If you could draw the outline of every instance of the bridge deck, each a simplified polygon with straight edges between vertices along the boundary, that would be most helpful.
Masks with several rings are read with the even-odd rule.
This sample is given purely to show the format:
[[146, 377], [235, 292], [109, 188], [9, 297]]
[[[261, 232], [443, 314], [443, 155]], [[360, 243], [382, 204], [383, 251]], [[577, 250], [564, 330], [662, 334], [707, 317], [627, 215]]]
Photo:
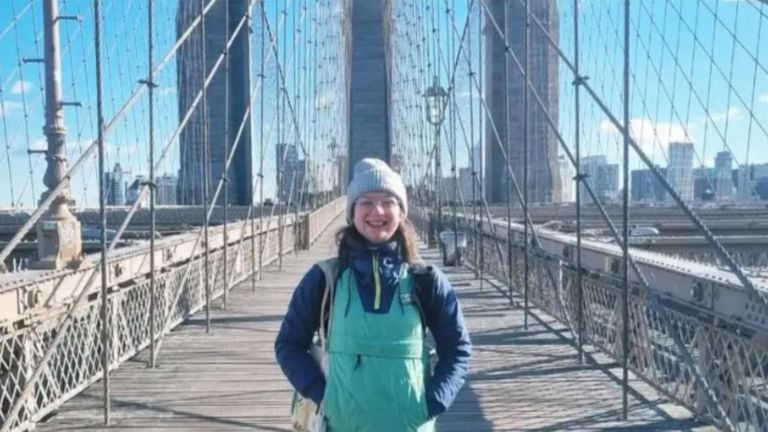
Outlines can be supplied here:
[[[288, 413], [292, 393], [274, 360], [273, 341], [292, 290], [305, 270], [332, 250], [332, 230], [328, 230], [311, 250], [287, 257], [282, 270], [270, 267], [254, 293], [248, 283], [233, 290], [227, 311], [217, 307], [212, 310], [212, 334], [205, 334], [204, 314], [199, 314], [167, 336], [158, 359], [159, 367], [153, 370], [145, 368], [146, 351], [111, 374], [112, 426], [104, 429], [101, 422], [101, 384], [95, 384], [61, 408], [58, 413], [37, 428], [42, 431], [121, 430], [254, 430], [277, 431], [289, 430]], [[508, 302], [487, 282], [483, 291], [469, 271], [447, 269], [460, 294], [475, 348], [470, 379], [450, 412], [440, 418], [439, 431], [536, 430], [700, 430], [684, 410], [676, 409], [640, 383], [633, 382], [633, 393], [630, 399], [630, 422], [618, 422], [621, 408], [621, 387], [612, 376], [618, 376], [616, 365], [597, 362], [578, 365], [573, 347], [563, 338], [567, 330], [539, 311], [527, 331], [523, 330], [522, 311], [509, 309]], [[434, 252], [426, 251], [425, 258], [438, 259]], [[680, 413], [674, 419], [666, 411]]]

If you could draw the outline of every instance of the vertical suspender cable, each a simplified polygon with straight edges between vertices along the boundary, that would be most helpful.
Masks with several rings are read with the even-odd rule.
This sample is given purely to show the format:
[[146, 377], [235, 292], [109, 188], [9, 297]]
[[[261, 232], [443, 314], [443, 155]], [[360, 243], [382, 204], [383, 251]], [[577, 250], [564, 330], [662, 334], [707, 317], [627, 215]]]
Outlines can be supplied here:
[[628, 415], [628, 366], [629, 348], [628, 344], [629, 334], [629, 312], [628, 308], [629, 296], [629, 257], [628, 238], [629, 197], [628, 192], [629, 181], [628, 177], [629, 171], [629, 126], [629, 72], [630, 26], [630, 0], [624, 0], [624, 59], [623, 82], [623, 113], [624, 117], [623, 144], [623, 162], [622, 166], [623, 172], [623, 216], [622, 270], [623, 283], [622, 306], [622, 417], [626, 422]]
[[[252, 291], [256, 291], [256, 268], [256, 245], [257, 237], [255, 227], [255, 191], [252, 189], [250, 199], [251, 197], [250, 210], [251, 214], [250, 221], [250, 227], [251, 237], [250, 241], [251, 251], [250, 261], [251, 267], [251, 281]], [[246, 13], [248, 16], [248, 26], [249, 50], [253, 45], [253, 19], [249, 9]], [[250, 71], [254, 69], [252, 52], [249, 52], [249, 76], [251, 78]], [[249, 94], [253, 95], [254, 79], [249, 79]], [[249, 180], [253, 189], [254, 185], [253, 173], [253, 169], [250, 169], [251, 177]], [[251, 113], [253, 112], [253, 102], [251, 98], [248, 103]], [[253, 118], [251, 114], [248, 120], [253, 126]], [[263, 82], [261, 84], [261, 90], [262, 96], [264, 91]], [[252, 149], [248, 156], [252, 162]], [[256, 177], [260, 182], [260, 177]]]
[[[452, 156], [451, 167], [453, 178], [453, 185], [454, 193], [452, 201], [452, 218], [454, 246], [454, 266], [459, 266], [458, 258], [460, 257], [458, 249], [458, 235], [457, 212], [457, 202], [461, 196], [459, 189], [457, 165], [456, 124], [457, 107], [456, 102], [456, 91], [452, 88], [450, 93], [451, 103], [451, 116], [450, 120], [451, 132], [451, 138], [450, 142]], [[446, 29], [450, 29], [449, 19], [453, 19], [455, 8], [455, 0], [452, 0], [452, 6], [450, 12], [446, 11]], [[455, 41], [453, 37], [449, 36], [448, 46], [451, 57], [453, 57], [454, 50], [456, 49]]]
[[208, 156], [208, 146], [209, 144], [207, 122], [207, 88], [205, 84], [207, 72], [206, 45], [206, 17], [204, 16], [205, 6], [205, 0], [200, 0], [201, 8], [201, 62], [202, 66], [201, 79], [202, 90], [201, 103], [201, 119], [202, 141], [203, 187], [203, 194], [204, 211], [203, 215], [204, 231], [204, 242], [205, 246], [204, 253], [204, 283], [206, 308], [206, 332], [210, 333], [211, 328], [210, 317], [211, 300], [210, 273], [210, 260], [209, 223], [208, 219], [209, 205], [208, 199], [209, 189], [210, 163]]
[[[483, 112], [481, 104], [479, 102], [478, 108], [479, 142], [481, 150], [479, 173], [480, 198], [485, 202], [485, 190], [486, 192], [484, 165], [485, 167], [485, 159], [483, 156], [488, 152], [485, 148], [485, 141], [484, 118], [487, 114]], [[480, 99], [483, 97], [484, 85], [486, 85], [483, 67], [484, 56], [483, 58], [482, 31], [483, 9], [480, 5], [478, 8], [478, 76], [480, 84], [478, 91]], [[480, 280], [480, 290], [482, 291], [484, 287], [485, 240], [483, 220], [482, 215], [478, 221], [478, 229], [480, 233], [480, 270], [479, 274]]]
[[[320, 5], [314, 4], [313, 9], [311, 40], [310, 46], [312, 55], [311, 60], [312, 75], [308, 82], [311, 88], [313, 97], [311, 106], [309, 100], [307, 101], [309, 114], [311, 122], [313, 141], [316, 146], [320, 146], [318, 139], [318, 128], [316, 104], [318, 92], [318, 49], [318, 44], [319, 34], [317, 26]], [[332, 146], [329, 150], [329, 154], [331, 158], [331, 170], [333, 170], [334, 164], [338, 162], [336, 155], [336, 147]], [[333, 192], [336, 182], [332, 181], [330, 187]], [[333, 171], [329, 172], [329, 176], [332, 180]], [[325, 201], [324, 200], [317, 203], [316, 207]], [[340, 172], [337, 168], [336, 173]], [[331, 196], [334, 196], [332, 191]]]
[[[251, 251], [250, 261], [251, 269], [251, 281], [252, 291], [256, 291], [256, 279], [257, 275], [256, 256], [256, 244], [257, 238], [255, 226], [255, 192], [252, 188], [250, 208], [251, 215], [250, 220], [250, 227], [251, 237], [250, 241]], [[245, 12], [248, 14], [248, 29], [249, 47], [253, 47], [253, 18], [249, 10]], [[250, 71], [254, 69], [252, 52], [249, 52], [249, 77]], [[253, 95], [254, 79], [249, 79], [249, 94]], [[254, 186], [253, 169], [251, 169], [251, 177], [249, 180], [253, 189]], [[253, 110], [253, 102], [251, 98], [248, 103], [252, 114]], [[251, 114], [248, 120], [253, 126], [253, 118]], [[262, 96], [264, 91], [263, 83], [261, 83], [261, 90]], [[248, 157], [253, 160], [251, 151]], [[257, 176], [256, 179], [262, 180]]]
[[[509, 57], [507, 53], [510, 51], [509, 41], [510, 41], [509, 29], [510, 25], [509, 20], [509, 2], [505, 1], [503, 6], [504, 22], [504, 31], [503, 44], [505, 48], [504, 63], [504, 95], [505, 117], [504, 119], [505, 127], [503, 128], [506, 147], [506, 165], [510, 166], [511, 146], [510, 113], [509, 96]], [[505, 170], [506, 188], [505, 193], [507, 225], [506, 240], [507, 275], [508, 299], [511, 308], [513, 303], [512, 296], [512, 231], [511, 226], [512, 212], [511, 205], [512, 199], [510, 169]], [[499, 142], [500, 147], [505, 144]]]
[[[109, 306], [108, 301], [107, 270], [107, 236], [106, 197], [105, 160], [104, 130], [101, 55], [101, 19], [100, 0], [94, 0], [94, 30], [97, 106], [98, 149], [99, 189], [99, 202], [101, 227], [100, 238], [101, 258], [100, 262], [101, 280], [101, 307], [100, 311], [101, 325], [101, 339], [102, 345], [101, 358], [103, 393], [103, 416], [105, 425], [110, 425], [110, 385], [109, 368], [111, 347], [109, 331], [111, 327], [108, 323]], [[55, 0], [49, 2], [55, 6]]]
[[[443, 204], [443, 180], [442, 159], [441, 130], [445, 115], [445, 103], [441, 99], [438, 103], [443, 105], [439, 109], [439, 119], [437, 123], [435, 131], [436, 143], [435, 153], [436, 157], [436, 183], [437, 193], [436, 197], [438, 218], [437, 225], [436, 239], [439, 246], [441, 241], [440, 236], [443, 220], [442, 216]], [[435, 82], [435, 89], [438, 85], [440, 72], [440, 66], [442, 59], [440, 45], [440, 22], [439, 7], [437, 4], [432, 8], [434, 9], [433, 28], [433, 35], [435, 55], [434, 72], [438, 78]]]
[[[529, 91], [528, 87], [529, 67], [529, 21], [530, 9], [529, 0], [525, 0], [525, 13], [523, 59], [523, 77], [524, 81], [523, 102], [523, 184], [523, 214], [524, 218], [528, 219], [529, 179], [529, 114]], [[524, 222], [524, 328], [528, 330], [529, 312], [530, 275], [529, 221]], [[507, 156], [512, 156], [509, 152]]]
[[[301, 114], [300, 85], [299, 70], [301, 61], [297, 55], [297, 41], [301, 41], [301, 29], [297, 27], [298, 16], [296, 8], [298, 1], [294, 0], [292, 3], [293, 29], [294, 34], [291, 55], [293, 71], [293, 82], [295, 101], [294, 105], [295, 109], [293, 113], [294, 118], [294, 122], [301, 119]], [[299, 214], [301, 203], [300, 198], [301, 190], [306, 178], [306, 172], [308, 161], [308, 155], [305, 147], [303, 174], [303, 178], [300, 185], [298, 174], [300, 167], [297, 160], [293, 176], [294, 216], [292, 228], [293, 235], [293, 250], [295, 256], [298, 252]], [[294, 137], [293, 141], [298, 143], [301, 137], [297, 136], [300, 126], [295, 126], [293, 130]], [[287, 82], [286, 84], [286, 94], [287, 92]]]
[[[284, 121], [284, 116], [282, 110], [282, 93], [280, 90], [280, 78], [279, 73], [276, 76], [276, 92], [278, 117], [277, 122], [277, 185], [277, 197], [275, 201], [278, 212], [278, 269], [282, 270], [284, 219], [284, 211], [282, 200], [283, 179], [284, 159], [288, 148], [287, 143], [283, 142], [282, 126]], [[279, 32], [279, 17], [280, 9], [277, 1], [275, 4], [275, 22], [274, 43], [276, 54], [276, 60], [279, 64], [280, 43]], [[281, 155], [279, 151], [282, 143], [283, 150]], [[287, 19], [284, 23], [284, 29], [287, 28]], [[287, 0], [284, 0], [284, 13]], [[284, 55], [282, 65], [286, 64]]]
[[260, 194], [259, 239], [259, 266], [258, 264], [259, 273], [258, 277], [260, 281], [263, 276], [263, 258], [265, 242], [267, 233], [264, 229], [264, 160], [265, 156], [264, 141], [264, 100], [266, 96], [265, 67], [265, 27], [266, 13], [264, 0], [261, 0], [261, 46], [260, 77], [262, 88], [260, 96], [260, 124], [259, 128], [260, 150], [259, 175], [260, 185]]
[[[474, 90], [472, 84], [469, 87], [469, 92], [470, 154], [470, 165], [472, 184], [472, 213], [473, 251], [473, 263], [475, 276], [479, 276], [478, 269], [478, 244], [479, 235], [478, 231], [477, 196], [477, 189], [478, 183], [476, 154], [478, 145], [475, 141], [474, 128]], [[471, 22], [470, 23], [470, 33], [467, 44], [468, 64], [469, 69], [468, 74], [470, 82], [473, 78], [474, 72], [472, 61], [473, 59], [472, 50]], [[467, 14], [471, 16], [471, 1], [467, 0]]]
[[228, 217], [229, 195], [230, 185], [229, 180], [228, 165], [226, 161], [230, 151], [230, 144], [231, 140], [230, 133], [230, 81], [229, 77], [230, 69], [229, 55], [227, 45], [230, 35], [230, 18], [229, 1], [224, 1], [225, 16], [224, 25], [226, 35], [222, 54], [224, 59], [224, 150], [225, 159], [224, 170], [222, 173], [223, 187], [223, 254], [222, 259], [223, 289], [223, 308], [226, 309], [228, 301], [229, 282], [228, 271]]
[[150, 210], [150, 331], [150, 344], [149, 367], [153, 369], [156, 365], [156, 352], [155, 348], [156, 330], [156, 312], [157, 308], [156, 297], [156, 283], [155, 270], [156, 272], [155, 251], [156, 211], [156, 196], [157, 190], [155, 186], [155, 177], [154, 128], [154, 90], [153, 51], [154, 47], [153, 34], [153, 8], [154, 0], [147, 0], [148, 8], [148, 76], [147, 80], [148, 92], [148, 102], [149, 106], [148, 110], [149, 156]]
[[581, 218], [581, 184], [582, 178], [580, 164], [580, 88], [582, 77], [580, 76], [579, 61], [578, 0], [573, 0], [574, 46], [574, 68], [575, 114], [575, 134], [574, 138], [575, 148], [575, 168], [576, 174], [575, 178], [576, 220], [576, 282], [577, 286], [578, 344], [578, 357], [579, 363], [583, 363], [584, 323], [584, 308], [582, 276], [582, 241]]

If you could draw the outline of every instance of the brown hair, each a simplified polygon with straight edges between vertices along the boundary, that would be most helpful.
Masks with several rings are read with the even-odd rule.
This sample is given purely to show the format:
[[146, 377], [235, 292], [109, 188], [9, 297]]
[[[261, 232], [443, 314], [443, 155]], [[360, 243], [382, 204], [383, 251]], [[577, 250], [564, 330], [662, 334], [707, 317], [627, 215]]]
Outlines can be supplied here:
[[[418, 251], [418, 242], [416, 232], [411, 222], [406, 218], [401, 221], [397, 229], [393, 235], [392, 239], [398, 242], [401, 255], [404, 261], [410, 264], [416, 264], [421, 260]], [[344, 266], [348, 263], [349, 249], [348, 245], [350, 240], [366, 243], [367, 241], [358, 231], [353, 225], [348, 225], [338, 230], [336, 234], [336, 241], [338, 245], [338, 256]]]

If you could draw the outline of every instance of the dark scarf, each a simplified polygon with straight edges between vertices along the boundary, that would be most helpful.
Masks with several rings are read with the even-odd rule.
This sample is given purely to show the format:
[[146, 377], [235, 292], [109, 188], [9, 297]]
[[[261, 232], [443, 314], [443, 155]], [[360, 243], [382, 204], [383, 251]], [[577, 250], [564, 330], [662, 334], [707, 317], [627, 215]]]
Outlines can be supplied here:
[[[400, 275], [403, 263], [399, 242], [395, 240], [380, 244], [374, 244], [354, 236], [348, 236], [346, 243], [346, 248], [348, 252], [348, 262], [346, 263], [355, 279], [363, 306], [366, 311], [376, 313], [387, 313], [391, 306], [393, 298], [399, 287]], [[375, 256], [378, 266], [380, 283], [382, 292], [380, 308], [374, 311], [375, 285], [374, 269], [373, 262]]]

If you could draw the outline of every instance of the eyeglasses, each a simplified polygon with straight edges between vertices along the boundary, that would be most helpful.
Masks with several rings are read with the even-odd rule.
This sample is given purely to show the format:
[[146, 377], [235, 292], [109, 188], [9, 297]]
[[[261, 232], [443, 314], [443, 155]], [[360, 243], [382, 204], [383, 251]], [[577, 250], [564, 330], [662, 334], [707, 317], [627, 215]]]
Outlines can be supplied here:
[[392, 210], [399, 205], [397, 200], [393, 198], [387, 198], [379, 200], [366, 199], [357, 200], [355, 205], [364, 211], [371, 211], [378, 207], [386, 211]]

